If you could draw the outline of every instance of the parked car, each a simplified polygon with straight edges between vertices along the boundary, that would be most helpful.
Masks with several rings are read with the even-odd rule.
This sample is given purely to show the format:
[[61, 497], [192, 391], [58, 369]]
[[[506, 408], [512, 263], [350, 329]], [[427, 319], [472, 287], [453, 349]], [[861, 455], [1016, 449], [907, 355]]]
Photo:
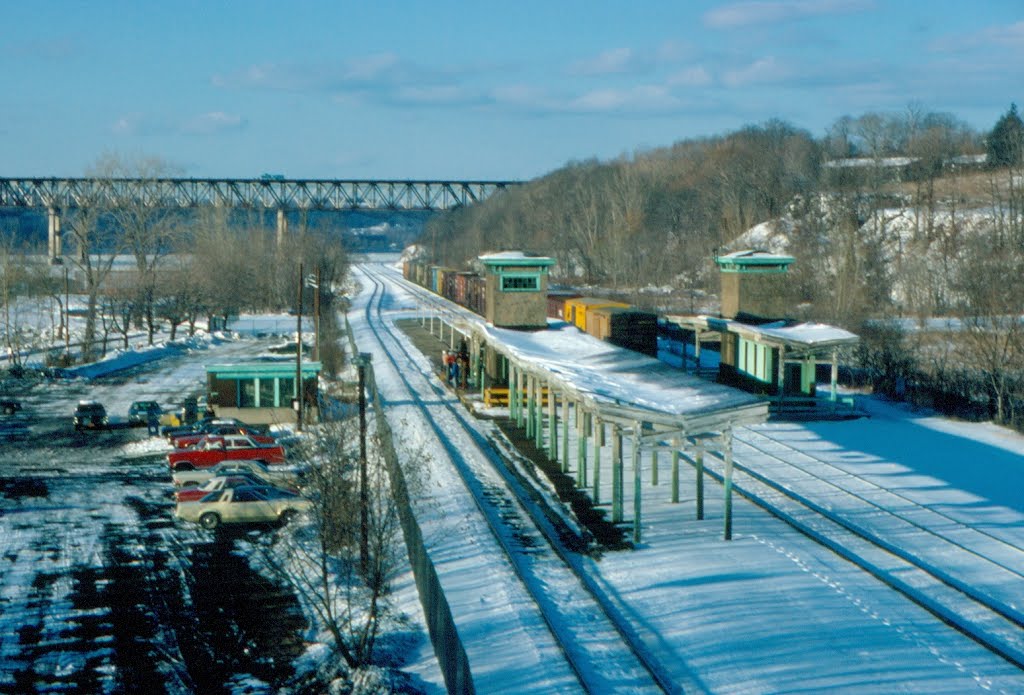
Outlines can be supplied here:
[[128, 420], [129, 426], [146, 426], [149, 422], [151, 416], [158, 420], [162, 414], [163, 410], [157, 401], [136, 401], [131, 404], [128, 411]]
[[206, 529], [214, 529], [223, 523], [263, 523], [279, 521], [285, 524], [298, 514], [312, 509], [312, 502], [295, 493], [268, 486], [246, 486], [211, 492], [199, 500], [178, 503], [175, 508], [175, 516], [183, 520], [198, 523]]
[[187, 448], [196, 444], [205, 436], [211, 435], [215, 436], [242, 435], [248, 436], [254, 441], [261, 444], [273, 444], [277, 442], [275, 437], [243, 424], [227, 423], [216, 421], [203, 428], [205, 432], [177, 436], [172, 438], [172, 445], [176, 448]]
[[76, 432], [85, 429], [105, 429], [110, 425], [105, 407], [98, 401], [84, 400], [79, 402], [74, 413], [73, 422]]
[[188, 449], [175, 449], [167, 454], [168, 463], [172, 471], [206, 468], [227, 460], [253, 460], [272, 465], [285, 463], [285, 450], [281, 444], [261, 444], [244, 435], [229, 435], [223, 437], [208, 435]]
[[241, 460], [231, 460], [220, 463], [208, 468], [173, 471], [172, 476], [175, 487], [195, 487], [203, 484], [213, 477], [238, 474], [251, 474], [265, 480], [274, 485], [287, 488], [293, 488], [298, 484], [299, 474], [294, 467], [286, 465], [268, 466], [257, 461]]
[[196, 501], [215, 491], [240, 487], [251, 486], [276, 487], [272, 483], [249, 472], [239, 472], [228, 475], [219, 475], [211, 478], [201, 485], [196, 487], [183, 487], [175, 491], [175, 502]]
[[19, 401], [11, 398], [0, 398], [0, 411], [5, 415], [12, 415], [22, 410], [22, 406]]
[[188, 425], [180, 425], [166, 426], [161, 428], [161, 433], [171, 441], [176, 437], [194, 434], [205, 434], [207, 428], [220, 424], [233, 424], [241, 426], [252, 427], [252, 426], [234, 418], [222, 418], [206, 417]]

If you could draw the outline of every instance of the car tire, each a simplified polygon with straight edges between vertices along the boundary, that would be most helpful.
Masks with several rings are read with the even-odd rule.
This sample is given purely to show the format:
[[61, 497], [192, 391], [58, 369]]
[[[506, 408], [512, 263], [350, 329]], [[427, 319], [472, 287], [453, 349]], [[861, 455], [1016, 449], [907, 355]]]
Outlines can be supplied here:
[[215, 530], [220, 523], [220, 518], [215, 512], [207, 512], [200, 517], [199, 522], [202, 527], [208, 530]]
[[186, 480], [181, 483], [180, 487], [184, 488], [197, 487], [201, 484], [199, 481], [191, 480]]
[[195, 470], [195, 466], [190, 462], [186, 461], [182, 461], [175, 464], [174, 469], [176, 471], [190, 471]]
[[280, 517], [279, 517], [282, 524], [286, 525], [290, 523], [297, 516], [298, 512], [293, 509], [286, 509], [280, 513]]

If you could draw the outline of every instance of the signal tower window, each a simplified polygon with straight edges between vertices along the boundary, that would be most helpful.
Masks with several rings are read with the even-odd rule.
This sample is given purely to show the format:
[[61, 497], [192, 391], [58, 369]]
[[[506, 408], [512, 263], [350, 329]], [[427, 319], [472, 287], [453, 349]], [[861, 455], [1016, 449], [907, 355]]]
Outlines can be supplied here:
[[502, 291], [508, 291], [512, 292], [521, 291], [539, 291], [539, 277], [536, 275], [506, 275], [502, 277]]

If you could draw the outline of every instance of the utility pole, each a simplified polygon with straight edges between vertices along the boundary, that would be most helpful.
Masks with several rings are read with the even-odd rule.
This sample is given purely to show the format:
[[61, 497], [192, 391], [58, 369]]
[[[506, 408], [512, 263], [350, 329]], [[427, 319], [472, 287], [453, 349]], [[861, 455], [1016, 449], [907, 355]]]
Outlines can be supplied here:
[[302, 262], [300, 262], [299, 267], [297, 291], [297, 310], [296, 353], [296, 400], [295, 404], [296, 416], [296, 428], [298, 432], [302, 432], [303, 416], [303, 389], [301, 365], [302, 341], [302, 310], [304, 275]]
[[314, 362], [319, 360], [320, 319], [320, 304], [321, 270], [319, 265], [316, 270], [314, 282], [312, 286], [315, 290], [314, 295], [314, 344], [312, 350], [312, 358]]
[[64, 286], [65, 292], [64, 315], [65, 358], [65, 361], [69, 361], [70, 351], [70, 317], [69, 308], [69, 271], [65, 265], [64, 272]]
[[371, 357], [370, 353], [360, 353], [356, 359], [359, 394], [358, 398], [360, 430], [360, 555], [361, 567], [364, 575], [368, 572], [369, 564], [369, 501], [368, 478], [367, 448], [366, 405], [366, 369], [370, 365]]

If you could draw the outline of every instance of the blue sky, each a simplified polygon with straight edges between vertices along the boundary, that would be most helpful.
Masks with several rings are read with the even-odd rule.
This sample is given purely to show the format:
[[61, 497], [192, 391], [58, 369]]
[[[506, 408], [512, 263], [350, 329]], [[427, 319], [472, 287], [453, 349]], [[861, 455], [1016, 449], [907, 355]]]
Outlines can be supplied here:
[[604, 159], [780, 118], [819, 136], [842, 115], [903, 111], [910, 105], [951, 115], [987, 131], [1014, 101], [1024, 106], [1024, 2], [1020, 0], [785, 0], [746, 2], [519, 0], [515, 2], [400, 1], [70, 2], [3, 0], [0, 10], [0, 176], [81, 176], [107, 152], [129, 159], [156, 156], [193, 177], [255, 177], [268, 171], [296, 178], [530, 179], [584, 158]]

